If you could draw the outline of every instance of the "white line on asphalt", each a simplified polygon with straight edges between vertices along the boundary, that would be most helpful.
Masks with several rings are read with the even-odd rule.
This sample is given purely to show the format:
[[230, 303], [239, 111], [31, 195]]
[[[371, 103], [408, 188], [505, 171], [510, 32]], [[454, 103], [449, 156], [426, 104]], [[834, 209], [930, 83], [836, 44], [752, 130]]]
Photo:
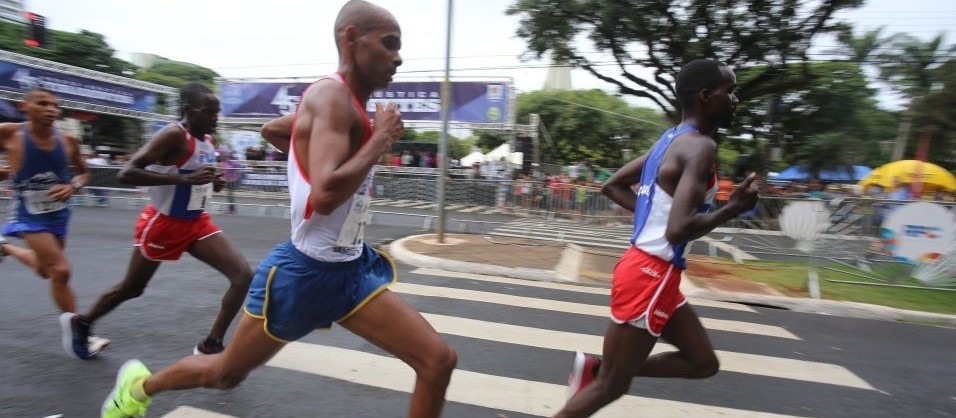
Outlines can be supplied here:
[[[424, 318], [440, 333], [533, 347], [567, 351], [579, 351], [601, 354], [604, 340], [602, 336], [575, 333], [515, 325], [503, 324], [451, 316], [423, 313]], [[843, 386], [862, 389], [877, 390], [849, 370], [837, 365], [793, 359], [717, 350], [717, 354], [723, 371]], [[653, 353], [673, 351], [675, 347], [661, 342], [654, 349]]]
[[475, 212], [480, 210], [487, 209], [487, 207], [483, 206], [476, 206], [465, 209], [458, 210], [459, 213], [468, 213]]
[[455, 210], [457, 209], [466, 207], [468, 205], [460, 204], [453, 204], [445, 207], [446, 210]]
[[[399, 293], [422, 296], [446, 298], [496, 304], [551, 311], [602, 317], [606, 318], [610, 315], [609, 307], [596, 305], [534, 298], [462, 289], [422, 285], [400, 282], [392, 285], [390, 289]], [[701, 318], [703, 325], [708, 329], [800, 340], [800, 338], [781, 327], [737, 321], [720, 320], [708, 318]]]
[[[418, 268], [410, 272], [413, 274], [418, 274], [442, 277], [450, 277], [488, 282], [517, 285], [529, 287], [541, 288], [576, 292], [601, 295], [609, 295], [611, 291], [607, 288], [537, 281], [507, 278], [503, 277], [465, 273], [454, 272], [450, 271], [426, 268]], [[748, 312], [756, 312], [754, 309], [746, 305], [741, 304], [706, 300], [702, 299], [689, 299], [691, 304], [695, 306], [703, 306]]]
[[[267, 365], [347, 381], [352, 383], [408, 393], [414, 387], [414, 374], [411, 368], [398, 359], [358, 351], [305, 343], [291, 343], [277, 354]], [[479, 373], [460, 369], [454, 372], [446, 396], [447, 401], [538, 416], [552, 416], [564, 403], [566, 386]], [[725, 418], [729, 416], [747, 418], [793, 417], [783, 415], [667, 400], [626, 395], [594, 416], [601, 418], [632, 418], [637, 410], [644, 416], [663, 417]], [[316, 361], [320, 359], [334, 359], [334, 361]]]
[[391, 204], [388, 206], [393, 207], [410, 207], [417, 206], [425, 204], [427, 204], [427, 202], [417, 201], [408, 201], [410, 202], [395, 204]]
[[187, 406], [181, 406], [161, 417], [162, 418], [236, 418], [236, 417]]

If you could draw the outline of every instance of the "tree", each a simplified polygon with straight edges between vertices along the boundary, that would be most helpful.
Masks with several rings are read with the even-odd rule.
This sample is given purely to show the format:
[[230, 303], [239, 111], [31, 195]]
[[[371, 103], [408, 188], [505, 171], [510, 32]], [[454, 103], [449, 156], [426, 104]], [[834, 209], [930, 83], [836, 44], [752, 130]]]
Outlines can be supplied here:
[[956, 58], [951, 58], [936, 71], [936, 81], [928, 93], [920, 100], [913, 113], [913, 124], [919, 128], [919, 133], [929, 132], [929, 146], [928, 161], [938, 164], [952, 170], [956, 168], [956, 121], [953, 117], [953, 109], [956, 109]]
[[482, 150], [481, 151], [486, 153], [496, 148], [509, 140], [509, 136], [505, 133], [501, 131], [487, 130], [475, 130], [473, 133], [474, 142], [476, 147]]
[[872, 61], [870, 60], [880, 54], [885, 47], [895, 39], [895, 36], [885, 37], [881, 35], [885, 27], [878, 27], [878, 28], [866, 31], [859, 37], [854, 36], [851, 30], [846, 30], [838, 34], [837, 40], [841, 45], [840, 52], [847, 56], [847, 60], [864, 66]]
[[[672, 81], [682, 65], [693, 59], [703, 57], [714, 58], [739, 68], [760, 68], [760, 73], [739, 85], [738, 96], [744, 101], [775, 93], [783, 92], [806, 83], [812, 77], [807, 68], [809, 46], [816, 35], [843, 30], [844, 26], [833, 22], [833, 13], [861, 5], [863, 0], [826, 0], [815, 2], [795, 0], [602, 0], [590, 1], [565, 0], [518, 0], [507, 10], [507, 14], [522, 16], [517, 35], [526, 41], [530, 53], [539, 58], [548, 53], [555, 59], [585, 69], [597, 78], [612, 84], [622, 93], [648, 99], [654, 103], [672, 120], [677, 120], [679, 111]], [[610, 56], [610, 61], [586, 56], [590, 48]], [[638, 75], [639, 69], [650, 69], [651, 76]], [[593, 45], [582, 47], [584, 39]]]
[[533, 113], [539, 115], [548, 135], [540, 141], [543, 154], [554, 155], [553, 163], [560, 164], [593, 160], [595, 164], [607, 167], [618, 167], [624, 163], [623, 149], [633, 150], [631, 157], [645, 151], [657, 138], [667, 124], [662, 114], [650, 109], [632, 108], [623, 99], [612, 96], [600, 90], [588, 90], [560, 91], [538, 91], [521, 94], [517, 99], [517, 118], [523, 120]]
[[116, 75], [131, 75], [135, 69], [134, 65], [118, 58], [114, 57], [115, 50], [107, 43], [104, 36], [98, 33], [82, 30], [78, 33], [73, 33], [47, 29], [47, 35], [50, 39], [49, 47], [45, 49], [29, 47], [25, 46], [23, 40], [24, 29], [23, 25], [6, 22], [0, 22], [0, 49], [34, 57]]
[[134, 78], [140, 80], [168, 86], [176, 88], [180, 88], [191, 82], [199, 82], [211, 88], [215, 88], [215, 79], [219, 77], [219, 74], [208, 68], [193, 64], [171, 60], [160, 57], [148, 68], [144, 68], [135, 74]]
[[909, 139], [912, 120], [921, 99], [929, 93], [939, 75], [936, 70], [956, 52], [956, 46], [944, 47], [944, 36], [941, 34], [926, 42], [909, 35], [902, 35], [897, 37], [894, 43], [895, 51], [887, 53], [883, 56], [885, 63], [881, 67], [881, 76], [898, 92], [908, 101], [907, 108], [900, 123], [898, 134], [894, 147], [892, 159], [897, 160], [902, 159]]
[[[851, 62], [821, 62], [808, 65], [812, 81], [801, 88], [793, 90], [768, 103], [749, 102], [738, 106], [738, 122], [732, 130], [736, 137], [763, 138], [779, 132], [776, 144], [781, 146], [785, 164], [799, 164], [807, 166], [816, 173], [824, 169], [836, 169], [855, 164], [878, 165], [885, 161], [885, 156], [881, 155], [879, 143], [891, 139], [896, 119], [894, 114], [877, 107], [874, 89], [870, 88], [859, 64]], [[739, 77], [745, 80], [761, 70], [740, 71]], [[742, 151], [759, 154], [764, 150], [738, 147]]]

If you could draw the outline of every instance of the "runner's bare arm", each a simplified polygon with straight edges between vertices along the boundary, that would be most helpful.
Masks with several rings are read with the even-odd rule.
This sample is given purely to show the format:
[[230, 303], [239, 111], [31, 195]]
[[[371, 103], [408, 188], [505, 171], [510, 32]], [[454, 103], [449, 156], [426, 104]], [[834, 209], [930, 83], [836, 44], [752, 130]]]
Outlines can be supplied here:
[[384, 107], [377, 103], [373, 134], [367, 143], [361, 146], [352, 154], [351, 134], [357, 123], [359, 116], [352, 101], [351, 91], [345, 86], [335, 83], [325, 83], [309, 90], [305, 97], [296, 124], [297, 131], [300, 122], [308, 121], [310, 129], [308, 133], [309, 142], [308, 169], [312, 191], [311, 200], [314, 209], [322, 214], [329, 214], [351, 197], [364, 180], [366, 175], [382, 154], [388, 150], [393, 142], [404, 134], [404, 126], [393, 104]]
[[646, 154], [630, 162], [616, 171], [603, 185], [601, 190], [603, 194], [622, 207], [633, 212], [635, 210], [636, 196], [632, 186], [640, 180], [644, 164], [648, 154]]
[[261, 135], [271, 144], [284, 153], [288, 154], [289, 150], [292, 129], [296, 114], [292, 113], [272, 120], [263, 125], [260, 131]]
[[[686, 243], [705, 235], [718, 226], [747, 210], [746, 202], [739, 199], [735, 202], [729, 203], [718, 210], [705, 213], [699, 213], [699, 208], [704, 201], [708, 189], [707, 185], [714, 175], [713, 168], [715, 166], [716, 144], [712, 142], [701, 142], [700, 146], [685, 148], [687, 153], [684, 163], [682, 173], [676, 186], [671, 210], [665, 235], [670, 243], [676, 245]], [[747, 189], [753, 177], [744, 183], [741, 187]], [[754, 192], [751, 207], [756, 203], [756, 192]]]
[[185, 140], [185, 136], [180, 128], [174, 124], [170, 124], [156, 133], [154, 137], [145, 146], [135, 153], [119, 172], [118, 176], [120, 181], [125, 184], [141, 186], [146, 186], [180, 184], [192, 184], [196, 185], [211, 183], [216, 175], [214, 166], [205, 166], [189, 174], [166, 174], [153, 172], [145, 169], [148, 165], [157, 164], [170, 165], [175, 163], [170, 161], [176, 151], [182, 151]]

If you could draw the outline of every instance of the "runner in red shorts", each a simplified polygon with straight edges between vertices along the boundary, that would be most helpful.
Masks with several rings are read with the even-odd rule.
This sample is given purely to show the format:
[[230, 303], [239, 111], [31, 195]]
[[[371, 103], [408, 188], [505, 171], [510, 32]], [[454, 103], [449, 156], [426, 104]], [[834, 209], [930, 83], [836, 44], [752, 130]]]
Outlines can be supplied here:
[[[716, 192], [717, 129], [731, 123], [738, 100], [734, 93], [736, 79], [732, 69], [713, 60], [697, 59], [684, 66], [676, 80], [676, 90], [683, 111], [681, 124], [666, 131], [648, 153], [622, 167], [608, 181], [601, 191], [616, 203], [634, 212], [634, 231], [630, 247], [615, 267], [611, 295], [611, 321], [605, 334], [603, 359], [578, 352], [569, 381], [569, 401], [555, 417], [588, 417], [626, 393], [634, 376], [704, 378], [714, 375], [720, 367], [705, 329], [679, 289], [681, 273], [685, 267], [683, 253], [687, 243], [705, 235], [718, 225], [752, 208], [758, 199], [752, 173], [734, 192], [726, 206], [710, 212]], [[675, 346], [679, 350], [648, 356], [660, 336]]]
[[216, 160], [212, 134], [216, 127], [220, 108], [218, 99], [212, 91], [198, 83], [191, 83], [183, 88], [181, 96], [183, 122], [169, 124], [158, 132], [151, 141], [132, 157], [119, 174], [120, 180], [127, 184], [148, 187], [151, 202], [140, 215], [135, 227], [134, 248], [126, 276], [121, 282], [99, 298], [89, 313], [81, 317], [80, 321], [89, 325], [128, 299], [140, 296], [162, 262], [178, 260], [185, 251], [216, 269], [228, 278], [230, 285], [223, 298], [219, 313], [207, 337], [194, 348], [194, 354], [212, 354], [224, 351], [223, 339], [229, 325], [241, 307], [252, 276], [252, 271], [247, 262], [206, 213], [212, 192], [222, 187], [223, 182], [213, 166]]

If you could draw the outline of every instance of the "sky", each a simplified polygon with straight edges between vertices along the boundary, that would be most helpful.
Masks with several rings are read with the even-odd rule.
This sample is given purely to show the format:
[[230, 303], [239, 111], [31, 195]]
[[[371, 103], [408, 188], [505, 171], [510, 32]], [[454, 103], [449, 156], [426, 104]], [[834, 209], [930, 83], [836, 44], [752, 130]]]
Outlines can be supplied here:
[[[335, 16], [345, 0], [270, 0], [266, 1], [244, 0], [215, 1], [211, 0], [25, 0], [25, 9], [45, 16], [49, 28], [74, 32], [84, 29], [103, 34], [121, 58], [128, 59], [136, 52], [150, 53], [211, 68], [226, 78], [315, 78], [335, 71], [337, 59], [332, 33]], [[540, 89], [547, 75], [547, 61], [520, 59], [526, 50], [524, 41], [514, 36], [520, 19], [503, 13], [515, 0], [461, 0], [453, 2], [452, 78], [492, 79], [511, 78], [519, 92]], [[403, 28], [403, 64], [396, 80], [410, 81], [441, 78], [444, 68], [447, 0], [379, 0], [374, 2], [392, 12]], [[885, 33], [905, 32], [926, 39], [956, 27], [956, 3], [952, 0], [868, 0], [863, 7], [837, 15], [862, 30], [885, 26]], [[599, 88], [612, 91], [613, 87], [582, 70], [574, 70], [571, 75], [573, 88]], [[834, 40], [820, 38], [817, 50], [832, 48]], [[892, 96], [883, 94], [881, 100], [894, 107]], [[956, 42], [956, 34], [950, 34], [947, 44]]]

